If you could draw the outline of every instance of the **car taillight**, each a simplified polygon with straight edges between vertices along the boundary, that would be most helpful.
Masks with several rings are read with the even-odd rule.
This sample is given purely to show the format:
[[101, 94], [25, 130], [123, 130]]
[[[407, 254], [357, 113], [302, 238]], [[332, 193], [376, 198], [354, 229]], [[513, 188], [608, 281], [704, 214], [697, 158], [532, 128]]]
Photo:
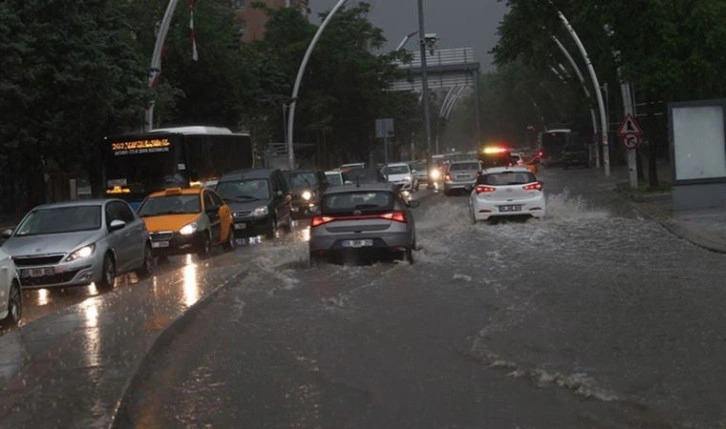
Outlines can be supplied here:
[[540, 182], [536, 182], [534, 183], [528, 184], [524, 186], [523, 187], [524, 190], [530, 190], [528, 191], [535, 190], [539, 190], [541, 191], [543, 187], [543, 184]]
[[316, 227], [330, 222], [336, 219], [332, 217], [316, 215], [312, 217], [311, 222], [311, 227]]
[[406, 217], [404, 212], [400, 211], [396, 211], [392, 212], [383, 214], [379, 217], [390, 220], [398, 222], [405, 223], [407, 222]]
[[482, 185], [478, 185], [477, 187], [476, 185], [475, 192], [478, 194], [484, 193], [495, 192], [496, 190], [496, 188], [489, 186]]
[[445, 176], [445, 180], [450, 181], [451, 181], [452, 178], [450, 174], [448, 172]]

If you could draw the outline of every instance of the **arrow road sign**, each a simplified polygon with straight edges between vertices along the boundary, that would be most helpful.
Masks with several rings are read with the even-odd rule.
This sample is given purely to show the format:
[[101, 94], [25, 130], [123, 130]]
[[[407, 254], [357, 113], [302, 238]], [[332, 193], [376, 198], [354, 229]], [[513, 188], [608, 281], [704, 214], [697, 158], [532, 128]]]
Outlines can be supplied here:
[[628, 134], [634, 134], [638, 135], [642, 134], [642, 130], [635, 118], [630, 114], [628, 113], [623, 120], [617, 132], [618, 136], [624, 137]]
[[640, 135], [635, 133], [628, 133], [624, 135], [623, 136], [623, 145], [628, 149], [635, 149], [639, 146], [641, 139], [640, 140]]

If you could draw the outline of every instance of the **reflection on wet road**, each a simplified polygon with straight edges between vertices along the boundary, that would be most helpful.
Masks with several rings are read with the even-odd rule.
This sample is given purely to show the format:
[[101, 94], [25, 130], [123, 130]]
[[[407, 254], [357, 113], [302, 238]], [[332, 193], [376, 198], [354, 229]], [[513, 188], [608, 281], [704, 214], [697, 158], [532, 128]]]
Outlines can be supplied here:
[[[23, 291], [24, 306], [23, 311], [23, 318], [20, 324], [22, 326], [44, 317], [108, 292], [100, 292], [93, 283], [87, 286], [60, 288], [28, 289]], [[188, 307], [194, 304], [199, 298], [199, 288], [198, 283], [204, 275], [204, 267], [208, 265], [211, 261], [201, 261], [194, 255], [169, 257], [168, 260], [158, 264], [155, 277], [151, 282], [155, 285], [160, 281], [175, 281], [167, 279], [166, 275], [172, 275], [171, 279], [179, 278], [183, 285], [183, 304]], [[309, 234], [308, 221], [304, 220], [293, 221], [293, 229], [289, 233], [278, 232], [277, 238], [273, 240], [260, 236], [238, 239], [238, 252], [256, 251], [255, 247], [266, 246], [273, 246], [277, 243], [302, 242], [309, 240]], [[142, 287], [136, 275], [132, 273], [121, 276], [116, 279], [115, 291], [130, 287]], [[217, 254], [222, 253], [220, 248]]]

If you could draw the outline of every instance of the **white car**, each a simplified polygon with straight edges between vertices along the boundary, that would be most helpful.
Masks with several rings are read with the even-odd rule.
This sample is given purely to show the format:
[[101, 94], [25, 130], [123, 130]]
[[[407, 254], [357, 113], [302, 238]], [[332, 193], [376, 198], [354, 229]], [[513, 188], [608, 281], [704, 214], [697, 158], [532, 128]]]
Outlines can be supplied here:
[[412, 191], [416, 190], [418, 181], [414, 176], [411, 168], [408, 163], [403, 162], [399, 163], [390, 163], [381, 169], [381, 173], [386, 177], [388, 182], [397, 186], [401, 189]]
[[0, 323], [5, 326], [14, 326], [18, 324], [22, 315], [22, 296], [19, 279], [16, 268], [10, 256], [0, 248]]
[[546, 202], [542, 184], [528, 168], [514, 166], [512, 167], [496, 167], [483, 170], [471, 192], [469, 201], [471, 216], [473, 222], [508, 216], [530, 216], [536, 218], [543, 218], [546, 213]]

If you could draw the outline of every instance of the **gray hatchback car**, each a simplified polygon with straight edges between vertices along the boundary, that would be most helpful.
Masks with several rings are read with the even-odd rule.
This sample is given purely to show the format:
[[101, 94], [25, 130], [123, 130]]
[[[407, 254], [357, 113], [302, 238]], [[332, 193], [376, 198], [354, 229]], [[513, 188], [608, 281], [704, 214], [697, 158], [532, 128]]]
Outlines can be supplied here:
[[470, 189], [474, 186], [482, 170], [481, 165], [478, 160], [468, 160], [466, 161], [459, 161], [451, 162], [447, 169], [444, 180], [444, 195], [450, 195], [454, 191], [458, 190], [463, 191]]
[[311, 263], [328, 257], [348, 253], [360, 254], [385, 253], [404, 256], [409, 263], [413, 263], [413, 251], [416, 245], [415, 221], [410, 209], [419, 206], [419, 201], [405, 201], [394, 185], [386, 183], [375, 183], [371, 184], [348, 185], [329, 188], [321, 197], [320, 211], [311, 220], [309, 248]]
[[65, 287], [95, 283], [99, 289], [111, 289], [117, 275], [134, 270], [141, 278], [152, 274], [154, 266], [149, 235], [144, 223], [125, 201], [113, 199], [102, 200], [87, 200], [41, 205], [31, 210], [14, 230], [5, 230], [2, 235], [7, 238], [2, 247], [12, 258], [18, 270], [22, 288]]

